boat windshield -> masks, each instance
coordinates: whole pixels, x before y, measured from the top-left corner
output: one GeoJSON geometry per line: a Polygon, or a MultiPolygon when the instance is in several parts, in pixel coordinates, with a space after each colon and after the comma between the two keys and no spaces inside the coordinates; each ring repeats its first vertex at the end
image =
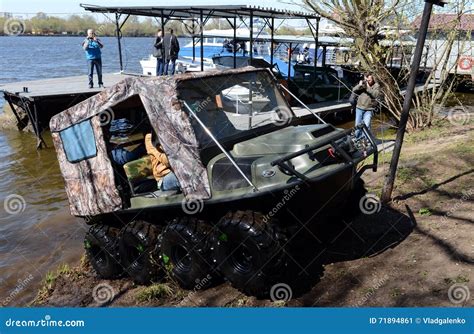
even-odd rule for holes
{"type": "MultiPolygon", "coordinates": [[[[182,81],[178,87],[179,95],[211,132],[217,140],[224,141],[240,137],[246,137],[257,129],[287,126],[295,117],[269,73],[262,71],[218,76],[182,81]]],[[[190,115],[191,122],[197,138],[201,145],[208,145],[212,140],[204,131],[201,125],[190,115]]],[[[185,112],[190,112],[184,107],[185,112]]]]}

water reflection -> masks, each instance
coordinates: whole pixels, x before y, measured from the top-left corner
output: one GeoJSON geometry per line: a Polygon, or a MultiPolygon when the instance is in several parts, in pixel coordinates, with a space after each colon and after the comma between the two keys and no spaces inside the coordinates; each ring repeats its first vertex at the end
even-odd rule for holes
{"type": "Polygon", "coordinates": [[[22,305],[31,300],[47,272],[61,263],[75,263],[82,255],[82,238],[84,234],[84,224],[70,216],[64,187],[50,136],[45,136],[49,149],[36,151],[35,146],[36,141],[31,134],[14,131],[1,131],[0,138],[0,204],[0,305],[22,305]]]}

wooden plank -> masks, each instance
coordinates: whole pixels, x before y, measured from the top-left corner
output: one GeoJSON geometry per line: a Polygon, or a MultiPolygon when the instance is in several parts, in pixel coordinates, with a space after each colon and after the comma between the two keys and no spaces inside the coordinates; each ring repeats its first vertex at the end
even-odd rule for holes
{"type": "MultiPolygon", "coordinates": [[[[0,90],[12,94],[17,94],[22,97],[31,98],[54,96],[62,95],[79,94],[101,91],[103,88],[96,87],[91,89],[88,86],[88,75],[81,75],[83,76],[78,76],[55,78],[9,83],[0,85],[0,90]],[[23,92],[23,87],[28,87],[28,93],[23,92]]],[[[130,75],[118,73],[105,73],[103,76],[103,80],[106,87],[112,86],[121,81],[130,75]]],[[[94,75],[94,81],[97,81],[97,77],[94,75]]]]}
{"type": "MultiPolygon", "coordinates": [[[[350,111],[351,107],[350,103],[346,102],[341,102],[337,103],[336,101],[329,101],[327,102],[317,103],[309,105],[308,106],[314,113],[319,114],[333,113],[341,111],[350,111]]],[[[307,116],[313,114],[306,109],[302,107],[293,107],[292,109],[298,117],[307,116]]]]}

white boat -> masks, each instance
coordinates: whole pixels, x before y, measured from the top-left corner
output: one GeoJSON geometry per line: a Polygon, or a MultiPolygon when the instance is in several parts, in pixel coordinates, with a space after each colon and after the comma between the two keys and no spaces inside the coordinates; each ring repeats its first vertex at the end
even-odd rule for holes
{"type": "MultiPolygon", "coordinates": [[[[197,58],[193,63],[192,57],[179,57],[176,62],[175,72],[178,73],[201,71],[201,65],[200,58],[197,58]]],[[[139,61],[143,71],[143,75],[147,75],[149,76],[156,75],[157,59],[153,55],[149,55],[149,57],[139,61]]],[[[212,59],[204,58],[204,70],[214,69],[217,67],[213,64],[212,59]]]]}
{"type": "MultiPolygon", "coordinates": [[[[226,45],[234,40],[234,29],[214,29],[212,30],[207,30],[203,33],[204,47],[214,47],[223,49],[226,45]]],[[[255,40],[253,44],[253,52],[257,55],[270,55],[270,45],[269,41],[271,37],[266,31],[260,31],[258,27],[255,27],[253,37],[255,40]]],[[[238,41],[242,41],[249,39],[250,35],[250,30],[247,28],[238,28],[235,32],[235,39],[238,41]]],[[[244,49],[248,52],[250,48],[250,42],[246,41],[244,49]]],[[[191,48],[194,46],[192,41],[185,45],[185,48],[191,48]]],[[[196,49],[200,48],[202,42],[198,41],[195,44],[196,49]]],[[[233,52],[233,50],[224,50],[224,51],[233,52]]],[[[241,49],[237,51],[243,50],[241,49]]]]}
{"type": "MultiPolygon", "coordinates": [[[[246,28],[236,29],[236,38],[237,42],[233,43],[234,29],[217,29],[205,31],[203,40],[204,56],[204,70],[217,69],[212,58],[215,56],[233,56],[233,46],[237,47],[236,55],[245,58],[244,51],[247,56],[250,46],[250,41],[243,42],[243,41],[238,42],[239,39],[248,39],[250,35],[250,30],[246,28]]],[[[182,47],[180,51],[180,56],[176,63],[176,72],[180,73],[197,71],[201,71],[201,64],[200,57],[195,57],[194,63],[192,55],[193,43],[192,41],[182,47]]],[[[270,54],[270,42],[261,39],[269,38],[268,33],[261,31],[257,31],[257,28],[254,28],[254,37],[259,39],[253,43],[253,53],[254,57],[259,57],[270,54]]],[[[157,62],[155,57],[151,55],[140,61],[144,75],[155,75],[157,62]]],[[[200,55],[201,42],[197,41],[194,45],[196,55],[200,55]]],[[[217,64],[219,68],[223,68],[222,64],[217,64]]]]}

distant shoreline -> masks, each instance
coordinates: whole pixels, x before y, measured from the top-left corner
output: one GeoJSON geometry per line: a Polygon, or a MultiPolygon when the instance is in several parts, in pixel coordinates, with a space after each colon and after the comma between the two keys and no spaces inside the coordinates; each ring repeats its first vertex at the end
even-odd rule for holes
{"type": "MultiPolygon", "coordinates": [[[[87,35],[83,35],[77,34],[78,35],[68,34],[20,34],[18,35],[0,35],[0,37],[84,37],[87,35]]],[[[144,38],[149,38],[156,37],[152,35],[136,36],[132,36],[122,35],[122,37],[137,37],[141,38],[146,37],[144,38]]],[[[102,36],[98,36],[102,38],[105,37],[111,37],[116,38],[116,35],[104,35],[102,36]]],[[[183,36],[178,36],[176,37],[180,38],[183,36]]]]}

